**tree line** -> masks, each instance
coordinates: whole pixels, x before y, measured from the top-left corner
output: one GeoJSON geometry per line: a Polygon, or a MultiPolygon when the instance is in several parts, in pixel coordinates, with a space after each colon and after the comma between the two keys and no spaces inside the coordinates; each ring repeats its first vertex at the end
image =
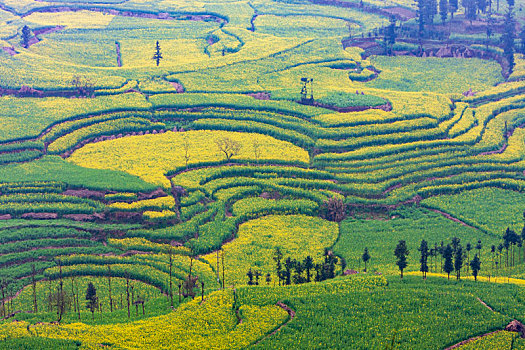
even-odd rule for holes
{"type": "MultiPolygon", "coordinates": [[[[445,272],[450,280],[450,274],[455,273],[456,279],[460,280],[463,268],[468,275],[470,272],[476,281],[481,269],[482,259],[482,250],[483,246],[481,240],[478,240],[476,244],[467,243],[463,246],[459,238],[455,237],[448,243],[441,242],[439,246],[437,243],[433,246],[429,245],[427,241],[423,239],[418,249],[419,255],[420,271],[425,279],[427,274],[433,268],[434,272],[438,272],[438,265],[441,273],[445,272]]],[[[502,236],[502,241],[497,245],[491,245],[490,250],[490,255],[484,259],[489,259],[490,270],[489,279],[491,275],[497,275],[498,270],[503,267],[507,268],[514,267],[516,264],[525,262],[525,225],[519,235],[508,227],[502,236]]],[[[395,248],[394,253],[401,278],[403,278],[403,272],[408,265],[407,258],[410,253],[405,240],[400,240],[395,248]]]]}

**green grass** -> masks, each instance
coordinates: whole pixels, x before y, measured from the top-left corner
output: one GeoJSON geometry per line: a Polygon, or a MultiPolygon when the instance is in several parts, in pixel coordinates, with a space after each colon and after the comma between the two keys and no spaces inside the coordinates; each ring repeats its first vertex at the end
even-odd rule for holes
{"type": "Polygon", "coordinates": [[[374,66],[381,71],[379,77],[366,85],[383,89],[403,91],[430,91],[444,93],[462,93],[472,88],[473,91],[480,91],[489,88],[502,79],[500,66],[495,62],[476,59],[448,58],[420,58],[407,56],[399,57],[374,56],[370,59],[374,66]]]}
{"type": "MultiPolygon", "coordinates": [[[[419,253],[417,249],[422,239],[426,239],[431,249],[436,244],[440,245],[442,240],[446,245],[454,237],[460,238],[464,247],[468,242],[474,246],[481,238],[484,252],[487,255],[491,245],[499,243],[499,238],[488,235],[481,231],[463,226],[435,213],[420,208],[407,208],[409,209],[390,212],[389,216],[376,219],[347,219],[341,223],[341,235],[334,247],[334,252],[346,259],[349,268],[357,270],[364,269],[364,264],[360,259],[366,246],[369,250],[371,258],[367,268],[376,271],[384,273],[398,273],[393,252],[399,240],[405,240],[410,251],[407,270],[419,271],[419,253]]],[[[435,260],[439,272],[440,266],[439,257],[435,260]]]]}
{"type": "MultiPolygon", "coordinates": [[[[366,277],[352,276],[332,281],[314,284],[279,288],[273,287],[240,288],[238,292],[239,303],[252,303],[262,305],[269,305],[281,300],[296,312],[295,318],[273,336],[256,345],[255,349],[277,349],[288,348],[301,349],[344,348],[350,343],[354,349],[384,349],[393,342],[396,349],[431,349],[445,348],[465,339],[497,329],[502,329],[514,315],[500,314],[498,307],[494,313],[484,307],[475,297],[479,295],[482,299],[493,290],[489,283],[460,282],[449,282],[441,278],[430,278],[425,282],[414,276],[409,276],[400,281],[398,277],[389,278],[380,284],[382,277],[372,276],[366,277]]],[[[516,287],[503,285],[498,293],[504,304],[517,302],[513,297],[516,287]]]]}
{"type": "Polygon", "coordinates": [[[523,204],[525,200],[525,194],[497,188],[482,188],[453,195],[441,196],[427,199],[423,201],[424,205],[438,209],[448,213],[455,217],[493,234],[498,236],[502,236],[508,226],[520,234],[523,227],[523,204]]]}
{"type": "Polygon", "coordinates": [[[156,187],[132,175],[122,172],[106,170],[88,169],[65,161],[61,158],[57,156],[47,156],[39,160],[28,163],[18,164],[12,164],[0,166],[0,182],[41,181],[56,181],[63,182],[71,186],[102,190],[129,191],[133,192],[144,191],[152,191],[156,187]]]}
{"type": "Polygon", "coordinates": [[[318,101],[322,103],[327,105],[334,106],[342,108],[348,107],[363,106],[374,106],[372,107],[383,105],[388,102],[383,98],[371,95],[363,95],[352,93],[343,93],[339,92],[337,93],[332,93],[320,98],[318,101]]]}

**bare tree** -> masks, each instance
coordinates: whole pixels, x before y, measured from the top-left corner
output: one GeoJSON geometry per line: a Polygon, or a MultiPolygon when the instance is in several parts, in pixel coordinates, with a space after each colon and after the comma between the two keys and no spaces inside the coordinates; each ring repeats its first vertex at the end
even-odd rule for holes
{"type": "Polygon", "coordinates": [[[36,290],[36,269],[35,264],[32,264],[31,267],[32,272],[31,273],[31,277],[33,292],[33,302],[34,312],[35,314],[38,313],[37,301],[36,290]]]}
{"type": "Polygon", "coordinates": [[[257,139],[254,139],[253,144],[253,149],[256,162],[258,161],[261,153],[261,146],[262,146],[257,139]]]}
{"type": "Polygon", "coordinates": [[[89,97],[93,96],[94,92],[94,83],[91,82],[88,78],[79,76],[74,76],[72,82],[71,80],[71,85],[75,88],[77,92],[79,97],[89,97]]]}
{"type": "Polygon", "coordinates": [[[111,266],[109,265],[107,265],[108,275],[108,280],[109,298],[110,308],[110,312],[113,312],[113,303],[112,296],[111,279],[111,266]]]}
{"type": "Polygon", "coordinates": [[[189,141],[187,137],[184,137],[183,144],[184,156],[185,162],[185,166],[188,167],[188,164],[191,157],[189,150],[190,150],[190,145],[189,141]]]}
{"type": "Polygon", "coordinates": [[[240,143],[231,139],[228,137],[221,137],[223,138],[216,139],[215,142],[218,148],[219,152],[224,153],[225,156],[227,161],[230,161],[233,156],[237,155],[240,151],[242,147],[240,143]]]}

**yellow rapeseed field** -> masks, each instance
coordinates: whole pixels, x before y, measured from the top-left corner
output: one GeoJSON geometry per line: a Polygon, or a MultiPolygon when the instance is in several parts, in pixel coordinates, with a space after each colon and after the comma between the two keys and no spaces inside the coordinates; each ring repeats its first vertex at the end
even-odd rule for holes
{"type": "Polygon", "coordinates": [[[263,306],[244,305],[240,307],[239,312],[243,322],[238,321],[233,308],[234,298],[233,291],[227,290],[210,294],[202,304],[200,297],[188,303],[181,306],[175,311],[165,315],[123,325],[121,324],[94,326],[78,323],[64,325],[52,324],[42,324],[30,326],[25,322],[15,322],[3,325],[0,329],[0,338],[25,336],[29,335],[27,329],[43,337],[58,339],[68,339],[82,341],[82,349],[98,349],[102,343],[117,344],[119,349],[238,349],[245,348],[267,334],[281,324],[285,322],[288,316],[287,312],[275,305],[263,306]]]}
{"type": "Polygon", "coordinates": [[[255,160],[253,145],[256,141],[260,145],[258,159],[270,161],[275,160],[295,162],[308,162],[309,158],[307,151],[288,142],[278,140],[269,136],[252,133],[244,133],[221,131],[203,131],[171,132],[129,137],[87,145],[73,153],[69,160],[78,165],[90,168],[121,170],[140,177],[146,181],[166,188],[170,188],[170,182],[165,176],[166,172],[185,166],[185,145],[187,145],[189,161],[189,165],[205,162],[216,162],[224,159],[224,154],[220,153],[214,141],[223,138],[228,138],[239,143],[241,147],[240,152],[231,159],[255,160]]]}
{"type": "MultiPolygon", "coordinates": [[[[223,246],[225,258],[225,284],[245,285],[247,281],[246,274],[250,268],[260,271],[264,277],[268,273],[272,274],[272,279],[276,282],[275,269],[275,264],[272,258],[275,248],[279,247],[283,253],[285,259],[289,258],[301,260],[310,254],[316,262],[320,262],[325,248],[330,247],[338,237],[338,227],[336,223],[317,218],[301,215],[292,215],[288,216],[272,215],[249,221],[240,226],[237,238],[223,246]]],[[[203,257],[212,264],[216,264],[216,252],[203,257]]]]}

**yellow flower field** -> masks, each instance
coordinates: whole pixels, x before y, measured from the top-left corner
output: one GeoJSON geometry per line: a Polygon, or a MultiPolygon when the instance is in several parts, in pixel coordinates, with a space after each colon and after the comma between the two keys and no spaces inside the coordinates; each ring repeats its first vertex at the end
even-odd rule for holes
{"type": "Polygon", "coordinates": [[[77,11],[75,12],[50,13],[33,13],[25,18],[29,22],[44,26],[59,25],[66,26],[69,28],[103,28],[107,26],[115,16],[98,12],[86,11],[77,11]]]}
{"type": "MultiPolygon", "coordinates": [[[[275,215],[261,218],[247,222],[240,226],[237,238],[223,246],[225,257],[225,281],[227,285],[234,284],[246,284],[247,280],[246,274],[250,268],[261,271],[262,274],[271,273],[272,279],[276,280],[274,262],[272,258],[275,247],[280,247],[284,256],[302,260],[310,254],[317,263],[321,259],[325,248],[333,245],[338,235],[338,227],[336,223],[317,218],[301,215],[281,216],[275,215]]],[[[216,264],[216,254],[212,253],[203,257],[213,265],[216,264]]]]}
{"type": "Polygon", "coordinates": [[[241,147],[239,154],[231,159],[255,160],[253,145],[256,140],[260,146],[259,160],[275,160],[295,162],[309,162],[309,155],[305,150],[285,141],[281,141],[269,136],[251,133],[242,133],[222,131],[190,131],[182,133],[167,132],[163,134],[157,134],[129,137],[87,145],[73,153],[69,161],[78,165],[90,168],[120,170],[137,176],[146,181],[166,188],[170,188],[170,181],[164,176],[168,171],[185,166],[185,144],[188,144],[189,165],[205,162],[215,162],[224,160],[224,155],[219,152],[215,139],[228,138],[239,143],[241,147]]]}
{"type": "Polygon", "coordinates": [[[27,322],[14,322],[0,326],[0,338],[28,336],[28,329],[42,337],[77,340],[83,342],[82,349],[98,349],[101,343],[117,344],[119,349],[238,349],[245,348],[259,339],[286,321],[288,317],[287,312],[277,306],[271,305],[262,307],[249,305],[240,306],[239,312],[242,322],[238,321],[233,308],[234,298],[233,291],[227,290],[213,293],[206,298],[203,304],[199,298],[181,306],[175,311],[169,314],[123,325],[119,324],[113,325],[91,326],[81,323],[77,323],[65,325],[47,324],[41,324],[28,327],[27,322]]]}

